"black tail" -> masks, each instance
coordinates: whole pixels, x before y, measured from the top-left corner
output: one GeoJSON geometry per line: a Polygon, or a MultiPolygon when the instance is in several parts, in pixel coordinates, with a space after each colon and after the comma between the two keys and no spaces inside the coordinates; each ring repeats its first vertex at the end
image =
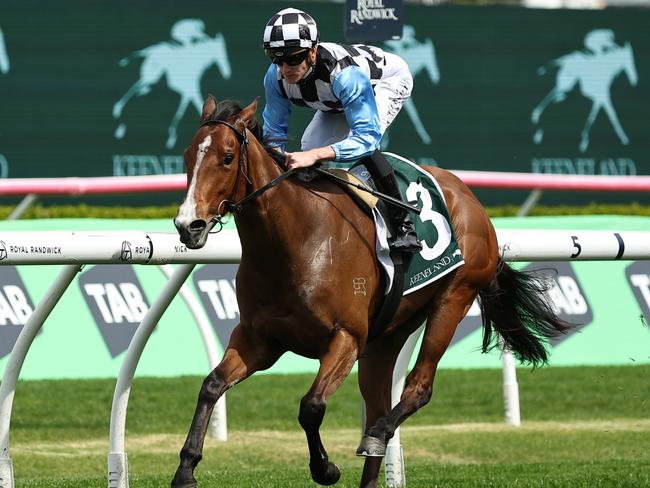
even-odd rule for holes
{"type": "Polygon", "coordinates": [[[565,333],[571,326],[559,318],[550,306],[546,293],[551,283],[544,278],[515,270],[499,258],[497,272],[490,285],[479,294],[483,321],[484,332],[482,350],[486,352],[497,346],[497,337],[492,331],[497,333],[519,361],[537,366],[547,363],[546,340],[565,333]]]}

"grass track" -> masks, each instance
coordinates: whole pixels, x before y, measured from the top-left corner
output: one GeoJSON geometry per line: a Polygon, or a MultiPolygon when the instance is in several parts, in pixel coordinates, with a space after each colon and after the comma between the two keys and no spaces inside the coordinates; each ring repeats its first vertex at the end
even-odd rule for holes
{"type": "MultiPolygon", "coordinates": [[[[406,423],[402,431],[409,487],[460,486],[573,487],[650,486],[650,365],[612,368],[553,368],[519,371],[523,426],[517,429],[502,425],[500,370],[459,371],[442,370],[434,388],[434,401],[406,423]]],[[[18,487],[60,488],[105,487],[108,422],[114,380],[90,381],[26,382],[18,385],[12,422],[11,451],[18,487]]],[[[308,479],[306,441],[296,422],[298,401],[312,382],[312,375],[266,376],[254,377],[228,394],[229,440],[225,445],[208,439],[204,459],[196,472],[201,486],[272,487],[294,487],[317,486],[308,479]]],[[[177,452],[183,442],[201,378],[137,379],[134,385],[129,409],[127,443],[132,488],[167,487],[177,461],[177,452]]],[[[324,442],[332,459],[343,469],[339,487],[357,487],[362,462],[353,454],[359,439],[360,406],[355,377],[351,377],[329,403],[323,431],[324,442]]]]}

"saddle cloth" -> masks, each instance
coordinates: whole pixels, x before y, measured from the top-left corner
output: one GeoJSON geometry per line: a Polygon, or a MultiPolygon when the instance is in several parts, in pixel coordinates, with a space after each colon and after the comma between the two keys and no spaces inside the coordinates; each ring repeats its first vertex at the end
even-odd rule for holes
{"type": "MultiPolygon", "coordinates": [[[[403,199],[421,210],[421,215],[411,214],[418,236],[424,248],[412,257],[405,272],[403,296],[411,293],[444,276],[465,263],[450,223],[450,218],[441,188],[433,176],[420,168],[415,164],[396,154],[383,153],[394,170],[403,199]]],[[[386,278],[386,295],[391,290],[394,278],[394,267],[388,244],[390,233],[386,223],[385,206],[390,204],[377,203],[377,199],[368,193],[347,186],[346,190],[353,190],[361,200],[370,200],[365,202],[375,221],[376,233],[376,250],[377,258],[385,272],[386,278]]],[[[363,185],[372,187],[372,180],[369,173],[363,164],[357,162],[349,171],[349,175],[345,177],[353,181],[355,176],[363,185]]],[[[338,177],[344,177],[341,170],[331,169],[338,177]]]]}

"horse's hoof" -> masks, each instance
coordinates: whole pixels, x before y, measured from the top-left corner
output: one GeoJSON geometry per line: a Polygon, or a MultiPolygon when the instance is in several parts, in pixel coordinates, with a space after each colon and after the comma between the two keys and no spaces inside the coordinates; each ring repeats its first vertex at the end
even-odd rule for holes
{"type": "Polygon", "coordinates": [[[177,472],[174,477],[171,484],[171,488],[197,488],[197,482],[191,473],[189,477],[180,474],[177,472]]]}
{"type": "Polygon", "coordinates": [[[364,435],[358,448],[356,452],[356,456],[371,457],[384,457],[386,452],[386,445],[383,441],[378,438],[367,435],[364,435]]]}
{"type": "Polygon", "coordinates": [[[171,488],[197,488],[197,482],[191,482],[187,483],[179,484],[172,482],[171,488]]]}
{"type": "Polygon", "coordinates": [[[320,473],[311,470],[312,475],[312,479],[317,483],[321,485],[332,485],[338,482],[341,475],[340,470],[337,465],[331,462],[327,462],[327,466],[324,472],[320,473]]]}

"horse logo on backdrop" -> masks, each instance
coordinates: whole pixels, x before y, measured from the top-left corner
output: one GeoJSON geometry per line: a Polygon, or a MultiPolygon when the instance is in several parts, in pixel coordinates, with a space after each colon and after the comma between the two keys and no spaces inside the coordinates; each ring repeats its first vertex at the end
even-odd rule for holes
{"type": "MultiPolygon", "coordinates": [[[[134,52],[119,62],[119,66],[126,66],[134,57],[144,58],[140,67],[140,77],[113,106],[113,117],[119,120],[126,105],[132,97],[147,95],[155,85],[165,76],[168,88],[180,95],[179,104],[168,129],[166,147],[170,149],[175,146],[177,138],[177,126],[191,103],[200,114],[203,103],[203,98],[200,87],[201,80],[206,70],[215,63],[224,79],[229,79],[231,75],[231,68],[223,35],[219,33],[212,38],[205,33],[204,21],[196,19],[184,19],[175,23],[171,30],[172,41],[159,43],[134,52]]],[[[118,139],[125,138],[126,124],[121,122],[114,135],[118,139]]]]}
{"type": "Polygon", "coordinates": [[[531,116],[532,122],[537,128],[532,140],[539,145],[543,138],[543,130],[539,125],[541,115],[550,104],[564,101],[568,93],[578,86],[581,94],[593,102],[581,134],[579,148],[581,152],[585,152],[589,145],[589,132],[598,114],[602,109],[606,113],[622,145],[629,145],[629,140],[622,127],[611,99],[611,87],[614,79],[623,71],[632,86],[636,86],[638,81],[632,48],[628,41],[622,47],[614,42],[614,31],[607,29],[595,29],[586,34],[584,41],[585,50],[575,51],[551,61],[537,70],[539,75],[545,74],[549,66],[558,68],[555,79],[555,85],[551,90],[533,110],[531,116]]]}
{"type": "MultiPolygon", "coordinates": [[[[433,42],[430,38],[422,42],[418,41],[415,36],[415,30],[413,26],[409,25],[405,25],[403,31],[403,37],[399,40],[391,40],[385,41],[385,45],[388,51],[395,53],[404,59],[407,63],[413,76],[414,77],[424,70],[427,74],[433,84],[438,84],[440,80],[440,75],[433,42]]],[[[405,103],[404,107],[414,126],[422,142],[427,145],[431,144],[431,138],[423,125],[414,102],[412,98],[408,98],[405,103]]]]}
{"type": "MultiPolygon", "coordinates": [[[[7,74],[10,69],[10,61],[8,57],[3,34],[2,29],[0,29],[0,74],[7,74]]],[[[8,175],[8,163],[4,155],[0,154],[0,177],[5,179],[8,175]]]]}
{"type": "Polygon", "coordinates": [[[5,74],[9,72],[10,67],[10,63],[9,59],[5,45],[2,29],[0,29],[0,74],[5,74]]]}

